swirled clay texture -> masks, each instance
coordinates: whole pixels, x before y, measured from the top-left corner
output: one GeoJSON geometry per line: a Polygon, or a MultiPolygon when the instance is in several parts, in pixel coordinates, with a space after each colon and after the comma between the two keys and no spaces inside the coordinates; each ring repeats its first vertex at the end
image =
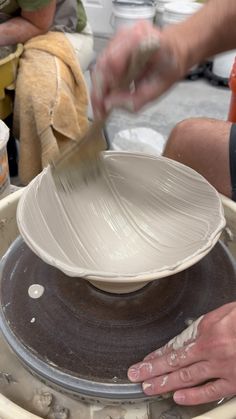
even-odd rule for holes
{"type": "Polygon", "coordinates": [[[203,177],[184,165],[162,157],[156,157],[135,153],[109,151],[102,154],[101,161],[101,175],[85,184],[79,175],[77,188],[69,193],[56,189],[49,167],[34,179],[26,189],[21,198],[17,215],[20,232],[29,247],[45,261],[57,267],[70,276],[78,276],[113,285],[119,283],[142,284],[150,280],[166,276],[182,270],[195,263],[208,253],[217,241],[225,223],[221,201],[217,192],[203,177]]]}

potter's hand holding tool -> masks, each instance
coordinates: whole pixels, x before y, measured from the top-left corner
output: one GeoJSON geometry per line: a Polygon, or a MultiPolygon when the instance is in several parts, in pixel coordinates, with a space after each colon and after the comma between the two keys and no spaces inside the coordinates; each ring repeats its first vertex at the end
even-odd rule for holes
{"type": "MultiPolygon", "coordinates": [[[[103,116],[93,122],[84,135],[78,142],[72,142],[58,158],[51,162],[52,175],[58,188],[63,188],[64,191],[70,191],[77,187],[81,176],[83,180],[87,185],[91,178],[96,179],[100,175],[99,154],[103,149],[101,144],[98,140],[105,121],[107,114],[103,114],[103,116]],[[79,164],[83,171],[78,170],[79,164]]],[[[129,89],[132,88],[133,81],[142,69],[145,69],[147,64],[152,56],[159,48],[159,41],[156,39],[148,36],[143,43],[137,46],[137,47],[130,57],[125,73],[122,79],[119,80],[119,88],[129,89]]]]}
{"type": "Polygon", "coordinates": [[[149,102],[160,96],[172,86],[176,81],[180,79],[195,65],[200,63],[205,59],[223,51],[234,49],[236,45],[236,0],[210,0],[198,12],[183,22],[175,25],[168,25],[161,31],[149,23],[144,21],[139,22],[132,27],[121,29],[111,41],[98,59],[93,76],[92,100],[95,116],[103,117],[114,107],[121,107],[126,108],[130,111],[136,111],[149,102]],[[154,52],[146,64],[136,76],[133,85],[133,89],[119,89],[120,82],[125,76],[130,58],[138,46],[148,38],[159,41],[160,47],[158,51],[154,52]]]}
{"type": "Polygon", "coordinates": [[[136,383],[138,382],[142,383],[143,390],[146,395],[157,395],[172,392],[175,402],[181,405],[196,405],[218,400],[225,397],[230,397],[236,394],[236,303],[229,303],[201,317],[190,325],[189,327],[162,348],[158,349],[145,357],[143,361],[130,367],[128,371],[128,376],[131,381],[136,383]]]}
{"type": "Polygon", "coordinates": [[[160,31],[155,28],[146,22],[142,21],[135,25],[132,30],[126,28],[119,31],[116,37],[110,43],[107,48],[98,59],[92,78],[93,82],[93,87],[91,96],[95,115],[100,118],[109,113],[111,109],[118,107],[122,107],[132,112],[140,109],[146,103],[162,93],[176,80],[176,72],[181,77],[181,71],[168,45],[164,45],[160,31]],[[128,65],[130,58],[140,47],[145,49],[145,45],[151,42],[158,44],[159,48],[152,54],[144,67],[139,62],[136,71],[136,75],[131,86],[124,87],[122,81],[126,76],[128,65]]]}

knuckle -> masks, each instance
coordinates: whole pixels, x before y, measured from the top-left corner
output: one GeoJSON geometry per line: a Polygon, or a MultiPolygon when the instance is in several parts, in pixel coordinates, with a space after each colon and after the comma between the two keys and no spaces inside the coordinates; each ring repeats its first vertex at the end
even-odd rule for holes
{"type": "Polygon", "coordinates": [[[204,364],[200,364],[202,363],[198,364],[197,368],[196,369],[196,375],[200,377],[202,378],[200,379],[207,379],[209,376],[209,366],[204,364]]]}
{"type": "Polygon", "coordinates": [[[192,380],[192,374],[190,369],[186,368],[185,368],[179,371],[179,377],[182,382],[187,383],[191,382],[192,380]]]}
{"type": "Polygon", "coordinates": [[[208,383],[205,387],[204,391],[207,398],[207,399],[212,400],[214,400],[218,398],[218,393],[216,385],[213,383],[208,383]]]}
{"type": "Polygon", "coordinates": [[[177,353],[174,351],[170,352],[172,353],[167,354],[166,359],[167,364],[172,367],[175,367],[179,365],[179,361],[177,353]]]}

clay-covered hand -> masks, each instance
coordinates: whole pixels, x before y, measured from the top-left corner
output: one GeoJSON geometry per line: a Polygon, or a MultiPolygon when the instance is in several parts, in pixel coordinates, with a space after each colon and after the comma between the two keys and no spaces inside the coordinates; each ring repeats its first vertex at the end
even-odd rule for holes
{"type": "Polygon", "coordinates": [[[95,116],[100,117],[105,115],[114,107],[121,107],[133,112],[138,110],[144,105],[158,97],[163,93],[176,81],[182,76],[179,53],[178,42],[176,42],[174,35],[170,37],[167,33],[161,32],[147,21],[140,21],[132,27],[121,29],[109,44],[98,59],[92,77],[92,90],[91,95],[95,116]],[[141,66],[140,71],[136,71],[136,75],[130,86],[124,87],[124,83],[131,60],[138,48],[151,40],[158,45],[157,49],[150,57],[145,66],[141,66]]]}
{"type": "Polygon", "coordinates": [[[145,357],[143,361],[130,367],[128,371],[128,378],[133,382],[141,382],[145,395],[158,395],[170,392],[174,392],[173,396],[176,403],[183,405],[196,405],[218,400],[225,397],[236,395],[236,303],[229,303],[203,316],[194,322],[178,336],[170,341],[165,347],[159,349],[145,357]]]}

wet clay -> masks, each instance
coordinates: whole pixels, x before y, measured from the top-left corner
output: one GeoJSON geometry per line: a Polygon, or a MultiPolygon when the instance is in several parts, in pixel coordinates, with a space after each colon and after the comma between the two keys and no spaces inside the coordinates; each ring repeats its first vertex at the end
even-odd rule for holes
{"type": "Polygon", "coordinates": [[[91,280],[97,287],[110,292],[129,292],[142,287],[148,281],[170,275],[187,268],[202,258],[216,242],[225,223],[221,202],[217,192],[204,178],[189,168],[168,159],[135,153],[106,152],[102,155],[101,166],[101,175],[85,184],[82,180],[76,189],[68,193],[63,190],[56,189],[51,173],[50,168],[46,168],[25,190],[20,200],[17,216],[19,229],[24,239],[34,252],[46,262],[60,269],[69,276],[79,276],[91,280]]]}
{"type": "Polygon", "coordinates": [[[187,343],[189,343],[188,348],[192,344],[193,344],[197,337],[199,324],[203,318],[203,316],[200,317],[200,318],[195,321],[179,335],[172,339],[168,344],[168,346],[173,348],[175,350],[181,349],[187,343]]]}

